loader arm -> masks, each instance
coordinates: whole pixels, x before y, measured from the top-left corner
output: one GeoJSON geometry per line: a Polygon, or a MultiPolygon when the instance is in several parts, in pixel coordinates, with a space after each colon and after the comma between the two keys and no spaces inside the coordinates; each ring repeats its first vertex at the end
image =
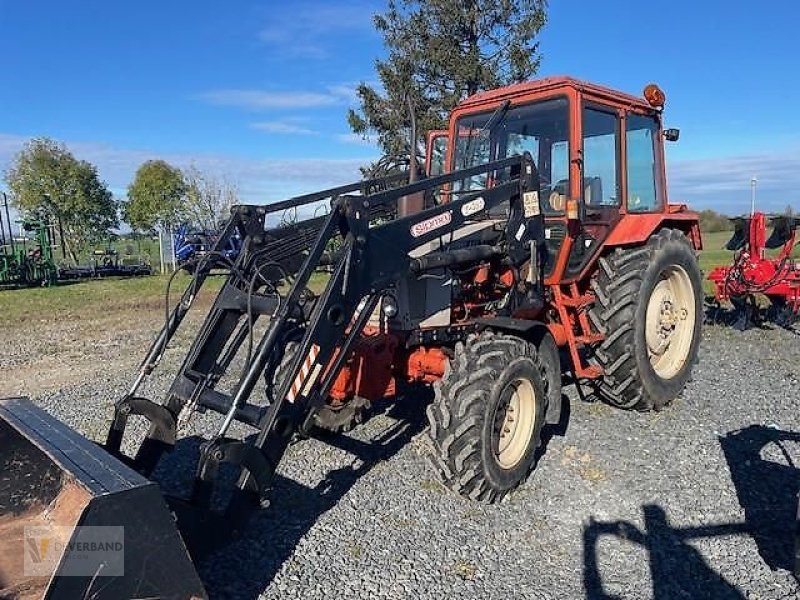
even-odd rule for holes
{"type": "Polygon", "coordinates": [[[117,402],[106,448],[144,475],[150,475],[162,453],[174,447],[181,426],[194,411],[216,411],[224,416],[216,435],[203,445],[190,498],[176,501],[182,531],[197,530],[194,513],[211,513],[211,499],[221,463],[232,463],[241,469],[237,489],[224,511],[214,513],[225,518],[229,532],[242,526],[252,509],[266,502],[273,475],[293,435],[308,429],[314,412],[324,404],[338,373],[384,293],[410,274],[495,255],[520,265],[543,240],[542,220],[538,206],[538,175],[530,156],[526,154],[397,187],[398,178],[371,180],[266,206],[237,206],[213,250],[197,262],[193,279],[148,352],[129,394],[117,402]],[[228,275],[162,403],[137,396],[138,389],[159,363],[164,351],[213,267],[226,267],[228,275]],[[428,192],[481,173],[489,173],[499,182],[490,189],[466,193],[456,200],[396,219],[398,201],[411,194],[428,192]],[[507,201],[509,215],[497,246],[481,245],[449,252],[447,238],[458,228],[485,215],[507,201]],[[270,382],[287,342],[299,339],[298,350],[272,398],[267,403],[250,401],[262,376],[270,382]],[[329,199],[331,213],[283,226],[265,228],[267,215],[306,206],[329,199]],[[130,415],[141,415],[150,422],[150,430],[133,457],[123,455],[121,441],[130,415]],[[246,342],[248,349],[239,380],[229,393],[215,389],[246,342]],[[327,264],[333,268],[328,283],[318,298],[308,289],[312,274],[327,264]],[[237,232],[242,239],[242,250],[233,264],[218,251],[237,232]],[[259,429],[256,436],[244,440],[231,437],[228,430],[235,420],[259,429]],[[255,340],[255,323],[266,318],[266,330],[255,340]],[[424,251],[434,239],[440,241],[436,251],[424,251]],[[330,252],[332,242],[339,242],[339,248],[330,252]]]}

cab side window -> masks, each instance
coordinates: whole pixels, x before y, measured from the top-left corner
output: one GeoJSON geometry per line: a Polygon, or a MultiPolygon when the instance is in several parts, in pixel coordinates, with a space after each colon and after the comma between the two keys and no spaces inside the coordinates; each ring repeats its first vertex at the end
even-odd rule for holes
{"type": "Polygon", "coordinates": [[[430,173],[427,174],[431,177],[441,175],[444,171],[444,162],[448,139],[447,136],[442,135],[433,136],[431,147],[429,150],[431,154],[430,165],[430,173]]]}
{"type": "Polygon", "coordinates": [[[583,112],[583,181],[584,203],[588,206],[615,206],[620,204],[619,185],[617,174],[617,163],[618,131],[616,114],[586,107],[583,112]]]}
{"type": "Polygon", "coordinates": [[[627,158],[627,207],[630,212],[647,212],[657,210],[659,206],[656,183],[655,143],[658,131],[658,125],[655,119],[647,116],[628,114],[626,124],[627,158]]]}

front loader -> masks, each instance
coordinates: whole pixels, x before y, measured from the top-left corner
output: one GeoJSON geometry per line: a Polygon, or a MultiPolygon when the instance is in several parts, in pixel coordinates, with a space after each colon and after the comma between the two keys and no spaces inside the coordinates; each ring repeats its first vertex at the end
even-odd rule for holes
{"type": "MultiPolygon", "coordinates": [[[[272,479],[290,441],[320,428],[344,431],[359,420],[370,403],[395,395],[413,403],[415,386],[433,386],[434,400],[428,407],[433,464],[447,487],[480,502],[497,502],[523,481],[533,468],[544,438],[543,427],[561,419],[563,374],[619,408],[660,409],[682,392],[696,357],[700,334],[701,282],[694,250],[701,247],[696,214],[667,202],[662,140],[678,137],[674,130],[662,130],[663,92],[650,85],[643,99],[567,78],[553,78],[480,94],[465,101],[451,116],[444,173],[407,185],[404,175],[369,180],[264,206],[237,205],[214,248],[191,264],[192,279],[147,354],[128,393],[117,402],[104,449],[85,447],[95,460],[143,486],[165,452],[172,450],[194,412],[220,413],[218,432],[202,445],[190,495],[139,505],[156,520],[172,513],[182,537],[169,538],[170,559],[185,566],[182,540],[195,558],[203,553],[214,533],[230,535],[246,527],[248,516],[268,504],[272,479]],[[163,399],[140,396],[212,270],[222,270],[227,277],[163,399]],[[132,447],[124,442],[132,417],[147,420],[147,434],[132,447]],[[220,504],[220,472],[233,467],[239,478],[220,504]],[[240,253],[232,259],[223,250],[233,236],[242,241],[240,253]],[[274,224],[286,210],[305,217],[290,223],[274,224]],[[245,423],[253,434],[237,437],[233,422],[245,423]]],[[[26,439],[29,404],[5,400],[1,416],[26,439]]],[[[63,439],[43,436],[31,441],[58,465],[63,439]]],[[[0,518],[14,522],[2,494],[16,494],[14,483],[0,489],[0,518]]],[[[59,495],[33,501],[45,513],[59,495]]],[[[62,486],[83,476],[64,468],[62,486]]],[[[106,525],[124,524],[112,514],[106,525]]],[[[127,570],[119,585],[136,576],[127,570]]]]}

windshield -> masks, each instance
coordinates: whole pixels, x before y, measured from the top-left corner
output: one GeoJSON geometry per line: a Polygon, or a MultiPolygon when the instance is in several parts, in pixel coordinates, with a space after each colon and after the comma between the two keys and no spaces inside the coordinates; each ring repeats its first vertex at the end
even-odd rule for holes
{"type": "MultiPolygon", "coordinates": [[[[568,103],[567,98],[558,98],[511,108],[490,127],[485,127],[495,112],[491,111],[464,116],[457,121],[456,128],[458,135],[455,146],[454,169],[464,169],[526,152],[530,153],[538,168],[541,186],[540,195],[544,212],[557,213],[563,211],[569,190],[568,103]]],[[[487,174],[481,174],[461,182],[456,191],[473,191],[484,188],[487,183],[487,174]]]]}

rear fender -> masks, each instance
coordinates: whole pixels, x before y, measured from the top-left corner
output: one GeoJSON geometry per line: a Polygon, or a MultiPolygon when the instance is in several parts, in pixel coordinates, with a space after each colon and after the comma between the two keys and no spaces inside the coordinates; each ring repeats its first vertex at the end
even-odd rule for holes
{"type": "Polygon", "coordinates": [[[699,251],[703,248],[698,216],[695,212],[686,210],[684,205],[669,205],[669,209],[666,213],[648,214],[625,214],[609,234],[604,243],[605,248],[620,247],[643,244],[656,232],[664,228],[673,228],[684,232],[690,240],[695,250],[699,251]]]}

